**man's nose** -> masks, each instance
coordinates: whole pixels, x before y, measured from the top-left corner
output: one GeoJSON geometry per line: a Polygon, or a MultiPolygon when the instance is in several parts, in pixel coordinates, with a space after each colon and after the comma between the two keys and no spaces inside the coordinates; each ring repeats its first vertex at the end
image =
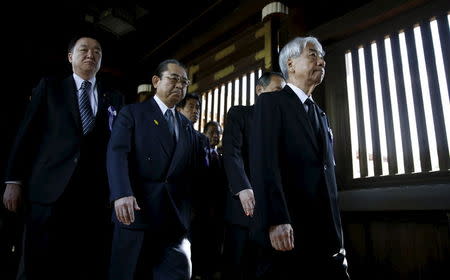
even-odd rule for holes
{"type": "Polygon", "coordinates": [[[87,52],[87,57],[94,57],[94,51],[89,49],[87,52]]]}
{"type": "Polygon", "coordinates": [[[181,89],[183,88],[182,82],[181,81],[177,81],[175,84],[175,87],[181,89]]]}
{"type": "Polygon", "coordinates": [[[319,57],[317,61],[317,64],[323,67],[325,67],[326,63],[323,57],[319,57]]]}

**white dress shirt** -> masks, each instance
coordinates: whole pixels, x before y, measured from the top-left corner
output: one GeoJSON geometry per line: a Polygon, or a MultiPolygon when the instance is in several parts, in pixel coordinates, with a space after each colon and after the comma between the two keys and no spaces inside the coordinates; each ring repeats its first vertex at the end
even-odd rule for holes
{"type": "Polygon", "coordinates": [[[308,112],[308,108],[309,108],[307,104],[305,104],[305,102],[308,98],[312,100],[315,103],[312,97],[313,96],[308,96],[304,91],[294,85],[290,83],[287,83],[287,84],[296,94],[302,103],[304,108],[305,108],[305,111],[308,112]]]}

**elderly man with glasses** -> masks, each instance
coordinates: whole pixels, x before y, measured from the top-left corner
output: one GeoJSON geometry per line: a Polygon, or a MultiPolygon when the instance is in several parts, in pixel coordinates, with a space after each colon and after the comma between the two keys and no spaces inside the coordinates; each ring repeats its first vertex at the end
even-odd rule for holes
{"type": "Polygon", "coordinates": [[[145,102],[126,106],[119,114],[114,125],[107,153],[107,167],[110,186],[110,199],[114,206],[114,220],[115,224],[110,271],[110,279],[135,279],[139,277],[146,279],[191,279],[190,244],[186,236],[189,227],[191,207],[191,182],[202,159],[198,157],[200,149],[198,138],[190,121],[175,109],[175,105],[184,98],[189,81],[187,77],[186,68],[176,60],[171,59],[161,62],[152,78],[153,87],[157,90],[155,96],[145,102]]]}

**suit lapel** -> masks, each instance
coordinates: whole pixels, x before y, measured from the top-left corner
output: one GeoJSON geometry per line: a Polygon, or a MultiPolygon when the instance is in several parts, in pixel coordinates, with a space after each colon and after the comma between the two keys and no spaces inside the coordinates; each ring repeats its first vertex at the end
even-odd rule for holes
{"type": "Polygon", "coordinates": [[[164,117],[158,105],[154,99],[151,98],[147,101],[146,101],[149,107],[149,125],[154,126],[157,132],[156,135],[164,151],[169,158],[171,158],[173,154],[173,147],[174,145],[172,136],[170,134],[166,119],[164,117]]]}
{"type": "Polygon", "coordinates": [[[107,107],[109,105],[107,93],[106,89],[102,86],[102,83],[98,81],[98,78],[96,83],[97,97],[98,102],[97,107],[97,113],[95,117],[95,124],[98,128],[98,126],[102,126],[103,127],[108,126],[108,122],[107,107]]]}
{"type": "Polygon", "coordinates": [[[314,133],[313,129],[309,120],[307,114],[301,101],[295,93],[290,87],[286,85],[284,88],[284,90],[287,94],[291,102],[287,102],[294,107],[295,116],[296,116],[298,120],[305,129],[307,135],[316,151],[319,151],[318,143],[317,142],[317,138],[314,133]]]}
{"type": "Polygon", "coordinates": [[[81,130],[81,121],[78,102],[77,90],[75,82],[73,78],[73,76],[71,76],[67,78],[63,81],[62,91],[63,89],[63,95],[69,105],[69,109],[74,119],[77,129],[81,130]]]}
{"type": "Polygon", "coordinates": [[[320,131],[321,136],[323,151],[323,155],[325,159],[328,152],[327,138],[328,134],[328,125],[326,119],[326,115],[324,111],[317,106],[318,111],[318,115],[319,121],[321,128],[321,133],[320,131]]]}
{"type": "Polygon", "coordinates": [[[97,112],[97,116],[100,114],[104,113],[106,110],[106,93],[103,88],[101,83],[97,80],[97,85],[96,83],[98,105],[97,112]]]}

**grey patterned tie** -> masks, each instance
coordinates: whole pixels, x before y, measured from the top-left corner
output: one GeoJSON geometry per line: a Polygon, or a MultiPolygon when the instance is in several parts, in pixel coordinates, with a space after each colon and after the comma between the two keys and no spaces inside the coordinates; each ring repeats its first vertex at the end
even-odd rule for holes
{"type": "Polygon", "coordinates": [[[169,131],[173,138],[176,144],[176,138],[174,122],[174,117],[173,112],[169,109],[167,109],[164,115],[167,121],[169,129],[169,131]]]}
{"type": "Polygon", "coordinates": [[[94,116],[92,110],[92,109],[89,98],[89,92],[91,88],[91,83],[88,81],[83,81],[82,85],[81,86],[81,93],[79,96],[79,105],[81,121],[82,121],[83,133],[85,135],[92,129],[94,122],[94,116]]]}

